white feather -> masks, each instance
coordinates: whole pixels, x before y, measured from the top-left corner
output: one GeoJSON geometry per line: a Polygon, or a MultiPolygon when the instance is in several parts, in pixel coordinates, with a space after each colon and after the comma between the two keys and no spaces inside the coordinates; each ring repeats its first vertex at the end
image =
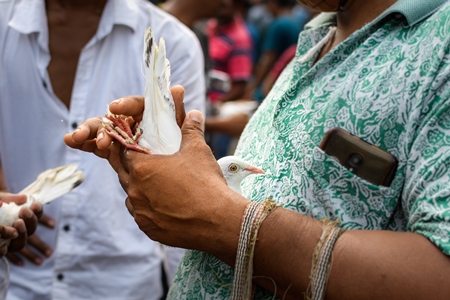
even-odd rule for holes
{"type": "Polygon", "coordinates": [[[154,36],[152,31],[149,27],[145,32],[144,43],[144,53],[143,55],[146,79],[145,98],[145,106],[143,114],[143,118],[139,125],[138,130],[142,130],[142,135],[137,143],[141,146],[148,149],[155,154],[171,154],[179,150],[181,139],[181,132],[176,122],[174,101],[170,91],[170,64],[166,57],[165,41],[160,37],[159,46],[156,45],[154,36]]]}
{"type": "MultiPolygon", "coordinates": [[[[19,218],[19,211],[24,206],[29,206],[36,201],[45,204],[67,193],[82,183],[84,179],[82,171],[77,171],[77,166],[74,164],[69,165],[47,170],[38,175],[37,179],[19,193],[27,196],[27,202],[21,205],[17,205],[14,203],[3,203],[0,208],[0,224],[4,226],[12,226],[15,221],[19,218]]],[[[9,241],[0,238],[0,244],[9,241]]]]}

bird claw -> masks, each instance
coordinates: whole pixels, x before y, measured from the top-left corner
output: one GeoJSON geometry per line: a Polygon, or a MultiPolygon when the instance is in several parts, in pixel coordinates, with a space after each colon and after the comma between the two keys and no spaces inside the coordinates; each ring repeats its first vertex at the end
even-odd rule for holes
{"type": "Polygon", "coordinates": [[[152,153],[147,149],[138,145],[138,141],[142,134],[142,129],[138,129],[134,135],[131,126],[131,117],[126,117],[121,115],[105,114],[105,118],[102,123],[103,126],[111,137],[116,140],[128,149],[147,154],[152,153]]]}

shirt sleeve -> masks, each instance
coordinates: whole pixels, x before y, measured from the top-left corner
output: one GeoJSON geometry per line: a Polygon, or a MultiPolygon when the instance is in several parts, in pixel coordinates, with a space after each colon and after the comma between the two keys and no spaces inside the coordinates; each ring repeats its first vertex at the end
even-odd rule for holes
{"type": "MultiPolygon", "coordinates": [[[[403,202],[408,218],[408,230],[421,234],[427,238],[443,251],[446,255],[450,255],[450,74],[443,79],[444,83],[431,99],[420,108],[422,112],[429,111],[422,120],[417,120],[419,127],[412,145],[410,158],[407,163],[405,187],[406,198],[403,202]]],[[[446,65],[447,70],[450,65],[446,65]]]]}

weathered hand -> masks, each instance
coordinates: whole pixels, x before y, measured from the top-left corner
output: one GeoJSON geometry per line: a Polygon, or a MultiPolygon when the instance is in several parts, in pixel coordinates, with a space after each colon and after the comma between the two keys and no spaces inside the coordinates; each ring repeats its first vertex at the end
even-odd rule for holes
{"type": "MultiPolygon", "coordinates": [[[[42,205],[39,203],[35,203],[28,207],[23,207],[19,213],[19,219],[15,221],[12,227],[0,224],[0,236],[6,240],[11,239],[10,245],[4,244],[0,247],[0,257],[5,255],[9,251],[17,251],[23,248],[26,244],[28,235],[33,234],[37,226],[38,218],[43,214],[42,205]]],[[[13,202],[19,205],[25,203],[27,199],[25,195],[19,195],[2,192],[0,194],[0,202],[9,203],[13,202]]]]}
{"type": "MultiPolygon", "coordinates": [[[[26,246],[19,249],[17,249],[21,251],[15,253],[11,251],[6,255],[10,262],[16,265],[20,266],[24,266],[24,258],[30,261],[36,265],[41,265],[44,258],[49,258],[54,251],[34,233],[34,229],[27,238],[28,242],[26,246]]],[[[43,214],[39,219],[39,223],[49,228],[54,228],[55,223],[54,219],[47,215],[43,214]]]]}
{"type": "Polygon", "coordinates": [[[121,153],[121,160],[123,168],[119,168],[118,172],[120,181],[128,196],[126,203],[127,207],[142,231],[152,239],[167,245],[201,250],[212,253],[223,247],[225,243],[229,247],[237,247],[241,219],[248,201],[228,188],[221,171],[210,149],[205,143],[203,135],[203,117],[199,111],[191,111],[186,118],[182,126],[182,140],[180,151],[172,155],[150,155],[127,150],[121,153]]]}
{"type": "MultiPolygon", "coordinates": [[[[107,159],[116,172],[120,166],[119,153],[120,147],[117,143],[113,143],[112,139],[106,132],[102,125],[102,117],[95,117],[85,120],[73,133],[69,133],[64,136],[64,141],[69,147],[87,152],[91,152],[100,157],[107,159]]],[[[111,113],[120,115],[131,116],[135,122],[141,121],[144,108],[144,97],[140,96],[127,96],[114,101],[110,103],[109,108],[111,113]]],[[[178,85],[171,88],[171,92],[173,97],[176,109],[176,118],[177,122],[180,127],[185,117],[184,102],[183,104],[184,94],[184,88],[178,85]]]]}

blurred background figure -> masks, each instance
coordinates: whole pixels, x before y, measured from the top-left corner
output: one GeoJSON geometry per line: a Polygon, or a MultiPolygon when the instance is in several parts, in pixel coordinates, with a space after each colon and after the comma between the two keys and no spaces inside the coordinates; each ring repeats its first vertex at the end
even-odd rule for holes
{"type": "MultiPolygon", "coordinates": [[[[222,103],[242,98],[244,94],[246,86],[251,77],[252,69],[252,52],[253,46],[251,37],[243,18],[242,13],[245,0],[226,0],[223,8],[219,13],[217,17],[209,21],[207,30],[209,42],[209,57],[211,61],[211,69],[209,73],[210,84],[208,91],[208,99],[212,105],[213,111],[212,116],[216,117],[228,117],[228,115],[224,116],[220,113],[222,103]]],[[[210,136],[210,145],[216,157],[220,158],[228,154],[228,149],[231,137],[225,134],[215,133],[210,136]]],[[[208,128],[206,132],[211,133],[211,127],[208,128]]]]}
{"type": "Polygon", "coordinates": [[[272,14],[273,19],[266,29],[262,29],[262,46],[260,51],[260,55],[254,69],[252,81],[247,85],[246,90],[245,97],[251,99],[256,99],[261,101],[263,97],[260,86],[269,72],[279,57],[291,46],[297,43],[299,33],[308,19],[307,12],[303,7],[297,5],[296,0],[265,0],[266,9],[272,14]]]}
{"type": "Polygon", "coordinates": [[[297,44],[293,44],[285,50],[279,58],[278,58],[269,72],[262,82],[262,89],[261,91],[262,95],[263,100],[270,91],[275,82],[285,67],[291,62],[295,55],[297,47],[297,44]]]}
{"type": "Polygon", "coordinates": [[[211,68],[211,63],[209,57],[209,51],[208,38],[205,25],[206,21],[217,16],[224,7],[226,0],[169,0],[165,1],[160,1],[159,5],[161,8],[175,17],[194,32],[198,39],[201,45],[204,58],[204,70],[206,89],[209,85],[208,73],[211,68]]]}
{"type": "MultiPolygon", "coordinates": [[[[240,7],[245,0],[225,0],[225,5],[219,13],[217,17],[208,23],[209,55],[212,65],[213,74],[224,74],[220,81],[226,82],[228,77],[229,85],[215,85],[212,81],[208,94],[209,100],[213,102],[221,102],[239,99],[244,95],[245,87],[251,76],[252,68],[252,58],[251,54],[253,45],[250,34],[243,20],[240,7]]],[[[212,75],[213,79],[218,75],[212,75]]]]}
{"type": "Polygon", "coordinates": [[[263,0],[249,0],[250,4],[245,17],[246,23],[252,36],[253,42],[253,59],[254,65],[259,60],[260,53],[262,46],[262,38],[269,24],[273,21],[273,17],[272,13],[268,10],[267,6],[263,0]]]}

